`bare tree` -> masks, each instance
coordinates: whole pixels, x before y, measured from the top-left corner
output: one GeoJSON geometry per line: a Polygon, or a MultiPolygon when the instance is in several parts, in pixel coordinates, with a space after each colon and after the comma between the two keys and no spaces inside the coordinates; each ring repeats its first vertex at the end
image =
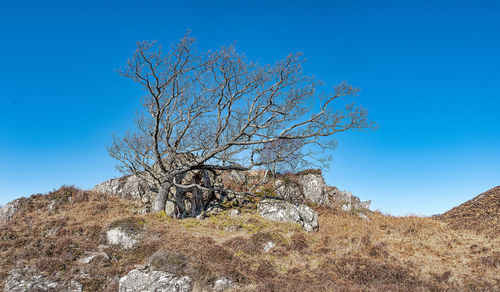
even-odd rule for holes
{"type": "MultiPolygon", "coordinates": [[[[353,129],[371,128],[373,124],[367,120],[366,110],[353,104],[338,103],[343,107],[333,106],[341,97],[354,96],[359,90],[344,82],[334,87],[333,92],[322,91],[320,82],[303,74],[302,67],[303,60],[300,54],[292,54],[273,65],[261,65],[250,62],[242,55],[236,52],[233,45],[204,53],[195,52],[194,39],[187,34],[169,50],[165,51],[154,42],[140,42],[126,67],[120,70],[122,75],[140,84],[146,92],[142,99],[143,110],[137,116],[137,130],[126,134],[123,138],[114,137],[114,142],[108,149],[111,156],[121,161],[121,171],[136,174],[155,184],[159,190],[153,204],[153,211],[163,211],[168,198],[176,203],[178,218],[185,214],[184,197],[187,190],[197,190],[205,192],[222,191],[233,192],[215,185],[204,176],[187,181],[183,179],[189,172],[198,171],[214,174],[221,171],[236,170],[245,171],[280,162],[300,153],[300,159],[314,158],[319,161],[325,161],[325,151],[336,147],[333,134],[353,129]],[[271,143],[285,143],[293,147],[283,147],[279,155],[264,156],[260,155],[271,143]]],[[[192,200],[194,212],[202,212],[211,196],[192,200]]]]}
{"type": "MultiPolygon", "coordinates": [[[[266,168],[272,173],[275,178],[278,173],[285,173],[296,172],[312,165],[312,163],[306,159],[308,155],[304,155],[302,148],[303,148],[302,141],[298,139],[284,139],[265,143],[262,147],[258,154],[259,161],[266,161],[266,168]]],[[[325,161],[325,156],[321,156],[321,161],[325,161]]]]}

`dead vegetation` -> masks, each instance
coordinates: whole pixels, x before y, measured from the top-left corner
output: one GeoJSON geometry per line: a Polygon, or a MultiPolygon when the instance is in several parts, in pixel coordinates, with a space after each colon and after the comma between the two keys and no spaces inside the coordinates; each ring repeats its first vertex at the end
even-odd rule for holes
{"type": "Polygon", "coordinates": [[[351,214],[336,209],[318,208],[320,231],[306,234],[298,225],[272,222],[262,219],[253,210],[245,209],[237,217],[230,217],[227,211],[201,221],[194,219],[174,220],[162,214],[135,214],[136,206],[131,202],[69,187],[64,187],[47,195],[36,195],[21,201],[21,209],[10,222],[0,230],[0,288],[11,269],[32,266],[49,277],[62,280],[73,279],[83,284],[85,291],[117,291],[117,277],[123,276],[138,264],[149,264],[156,269],[189,276],[195,281],[195,290],[210,287],[218,277],[227,277],[237,282],[241,291],[454,291],[497,291],[500,286],[500,238],[473,230],[449,228],[448,224],[434,218],[408,217],[392,217],[376,212],[370,215],[371,222],[366,222],[351,214]],[[103,233],[116,225],[140,234],[141,241],[131,251],[106,245],[103,233]],[[97,257],[88,264],[77,263],[87,251],[104,251],[112,260],[97,257]],[[272,241],[275,246],[265,253],[263,246],[272,241]]]}
{"type": "Polygon", "coordinates": [[[488,234],[492,238],[500,236],[500,186],[497,186],[456,207],[437,217],[437,218],[446,222],[454,229],[465,229],[474,230],[479,232],[488,234]]]}

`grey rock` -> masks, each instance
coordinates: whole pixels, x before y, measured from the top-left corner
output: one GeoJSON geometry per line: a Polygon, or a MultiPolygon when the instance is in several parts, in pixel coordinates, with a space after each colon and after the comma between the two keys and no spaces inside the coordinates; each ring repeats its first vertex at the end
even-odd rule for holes
{"type": "Polygon", "coordinates": [[[165,212],[167,216],[171,217],[175,217],[176,211],[176,207],[175,202],[171,201],[172,200],[167,200],[165,207],[165,212]]]}
{"type": "Polygon", "coordinates": [[[151,271],[147,272],[134,269],[124,276],[119,281],[119,292],[184,292],[192,291],[191,280],[188,276],[178,277],[172,274],[160,271],[151,271]]]}
{"type": "Polygon", "coordinates": [[[0,208],[0,227],[7,223],[15,214],[19,208],[20,199],[16,199],[16,200],[10,202],[0,208]]]}
{"type": "Polygon", "coordinates": [[[362,201],[357,197],[353,195],[347,191],[342,191],[335,187],[331,187],[327,189],[327,193],[330,198],[330,206],[334,207],[338,207],[347,212],[361,213],[365,213],[370,212],[370,207],[371,201],[362,201]]]}
{"type": "Polygon", "coordinates": [[[221,277],[215,281],[213,288],[214,291],[221,291],[232,288],[237,288],[238,286],[237,284],[232,281],[232,280],[225,277],[221,277]]]}
{"type": "Polygon", "coordinates": [[[367,222],[371,222],[371,218],[370,220],[366,215],[362,213],[358,213],[358,215],[357,213],[358,217],[362,219],[362,220],[367,222]]]}
{"type": "Polygon", "coordinates": [[[56,200],[51,200],[47,206],[47,208],[50,214],[53,214],[54,213],[55,209],[56,200]]]}
{"type": "Polygon", "coordinates": [[[77,282],[72,280],[69,282],[61,282],[50,279],[49,278],[39,274],[32,267],[26,267],[22,269],[16,269],[11,271],[5,280],[4,290],[11,292],[40,291],[57,291],[80,292],[82,291],[82,285],[77,282]]]}
{"type": "Polygon", "coordinates": [[[203,211],[203,212],[196,216],[197,221],[198,220],[202,220],[206,219],[206,212],[203,211]]]}
{"type": "Polygon", "coordinates": [[[140,270],[144,270],[148,269],[149,266],[146,264],[135,264],[134,267],[135,269],[140,270]]]}
{"type": "Polygon", "coordinates": [[[101,251],[105,249],[107,249],[111,246],[102,244],[98,246],[98,250],[101,251]]]}
{"type": "Polygon", "coordinates": [[[118,178],[109,180],[99,184],[94,187],[94,191],[100,192],[109,195],[116,196],[122,198],[133,200],[141,200],[142,197],[147,196],[150,198],[152,194],[156,194],[157,192],[153,186],[147,183],[137,175],[129,175],[122,177],[118,178]]]}
{"type": "Polygon", "coordinates": [[[310,173],[310,174],[299,175],[299,181],[302,186],[302,192],[305,198],[310,201],[316,204],[321,205],[328,205],[329,202],[328,197],[324,192],[325,184],[322,174],[314,174],[310,173]]]}
{"type": "Polygon", "coordinates": [[[96,257],[100,257],[108,261],[112,259],[105,253],[103,252],[85,252],[83,257],[78,260],[78,263],[81,264],[88,264],[92,262],[96,257]]]}
{"type": "Polygon", "coordinates": [[[106,237],[109,244],[113,245],[117,245],[123,248],[128,249],[129,249],[135,246],[138,242],[135,235],[126,231],[119,227],[118,227],[111,229],[106,232],[106,237]]]}
{"type": "Polygon", "coordinates": [[[242,212],[238,209],[233,209],[229,212],[229,216],[231,217],[235,217],[237,216],[242,212]]]}
{"type": "Polygon", "coordinates": [[[325,190],[330,199],[330,202],[331,206],[336,207],[341,207],[343,206],[351,203],[351,197],[352,197],[351,193],[346,191],[342,191],[335,187],[329,187],[325,190]]]}
{"type": "Polygon", "coordinates": [[[265,252],[269,252],[274,246],[275,248],[275,244],[273,242],[269,241],[270,242],[265,243],[263,249],[265,252]]]}
{"type": "Polygon", "coordinates": [[[247,178],[247,174],[243,171],[239,171],[233,170],[228,173],[229,180],[230,179],[234,181],[234,182],[238,184],[243,185],[247,184],[248,179],[247,178]]]}
{"type": "Polygon", "coordinates": [[[303,203],[304,201],[304,196],[302,192],[301,188],[297,183],[293,182],[289,182],[282,179],[277,179],[274,184],[275,184],[276,193],[277,197],[278,197],[293,203],[303,203]]]}
{"type": "Polygon", "coordinates": [[[307,231],[312,231],[318,229],[318,214],[314,210],[307,206],[300,204],[292,204],[286,201],[277,200],[271,199],[267,199],[262,201],[258,205],[258,211],[260,215],[264,218],[269,219],[274,221],[285,222],[297,223],[301,226],[307,231]]]}

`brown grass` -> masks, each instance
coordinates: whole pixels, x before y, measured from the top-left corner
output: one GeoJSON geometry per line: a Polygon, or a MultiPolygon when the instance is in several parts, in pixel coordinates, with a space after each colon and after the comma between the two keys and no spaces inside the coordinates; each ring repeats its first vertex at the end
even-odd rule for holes
{"type": "Polygon", "coordinates": [[[217,278],[225,276],[238,282],[240,291],[474,291],[481,290],[498,291],[500,286],[500,238],[473,230],[449,228],[448,223],[432,218],[387,216],[376,212],[370,215],[371,222],[366,222],[353,215],[336,209],[318,208],[320,231],[306,234],[298,225],[272,222],[262,219],[252,210],[243,210],[242,214],[232,219],[226,212],[200,221],[194,219],[174,220],[161,214],[134,214],[138,207],[135,203],[69,187],[64,187],[47,195],[36,195],[21,201],[21,209],[0,232],[0,288],[10,270],[28,265],[55,279],[67,280],[71,278],[83,284],[85,291],[116,291],[117,282],[112,280],[124,275],[138,264],[150,263],[157,269],[191,276],[198,290],[210,287],[217,278]],[[90,264],[78,264],[77,260],[88,251],[97,251],[100,245],[105,244],[103,231],[118,225],[139,234],[143,240],[130,251],[111,246],[101,247],[113,260],[97,259],[90,264]],[[262,246],[271,240],[276,246],[266,253],[262,246]],[[47,207],[52,204],[52,213],[47,207]]]}

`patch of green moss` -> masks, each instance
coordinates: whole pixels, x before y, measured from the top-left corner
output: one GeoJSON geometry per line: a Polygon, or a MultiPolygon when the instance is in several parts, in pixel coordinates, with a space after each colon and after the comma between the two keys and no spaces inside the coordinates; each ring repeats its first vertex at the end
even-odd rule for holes
{"type": "Polygon", "coordinates": [[[185,228],[189,228],[187,229],[198,227],[200,225],[200,221],[196,219],[188,218],[186,219],[180,220],[179,223],[185,228]]]}
{"type": "Polygon", "coordinates": [[[250,233],[256,233],[260,231],[264,227],[253,224],[249,223],[250,224],[241,224],[242,228],[250,233]]]}

